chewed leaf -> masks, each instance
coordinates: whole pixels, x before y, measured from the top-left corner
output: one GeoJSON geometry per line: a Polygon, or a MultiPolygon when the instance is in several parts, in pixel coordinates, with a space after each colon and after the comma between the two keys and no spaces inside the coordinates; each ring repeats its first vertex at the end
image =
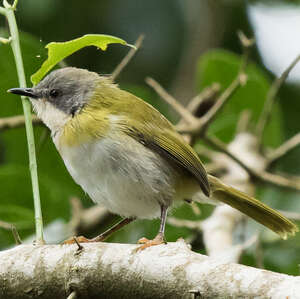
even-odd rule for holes
{"type": "Polygon", "coordinates": [[[48,50],[48,58],[42,65],[38,71],[31,76],[31,82],[35,85],[58,63],[65,58],[84,47],[91,46],[95,46],[102,50],[106,50],[108,44],[115,43],[119,43],[125,45],[129,45],[125,41],[119,38],[112,36],[108,35],[94,34],[88,34],[78,38],[70,41],[64,42],[52,42],[45,46],[48,50]]]}

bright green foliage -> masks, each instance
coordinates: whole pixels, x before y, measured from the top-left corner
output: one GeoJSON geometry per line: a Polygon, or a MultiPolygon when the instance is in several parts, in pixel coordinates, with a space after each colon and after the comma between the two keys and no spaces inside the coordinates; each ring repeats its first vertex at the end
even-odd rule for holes
{"type": "Polygon", "coordinates": [[[95,46],[103,50],[106,50],[108,44],[119,43],[124,45],[128,44],[123,40],[113,36],[108,35],[92,34],[88,34],[78,38],[70,41],[64,42],[52,42],[45,46],[48,50],[48,59],[44,62],[39,70],[31,76],[31,83],[36,84],[58,63],[75,52],[85,47],[90,46],[95,46]]]}

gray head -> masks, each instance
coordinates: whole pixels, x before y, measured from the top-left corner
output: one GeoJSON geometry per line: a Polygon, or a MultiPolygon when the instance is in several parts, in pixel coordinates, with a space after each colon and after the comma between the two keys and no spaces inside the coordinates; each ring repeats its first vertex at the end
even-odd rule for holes
{"type": "Polygon", "coordinates": [[[26,89],[16,88],[10,89],[9,92],[30,97],[34,106],[36,106],[36,100],[42,99],[48,102],[61,111],[68,115],[74,115],[82,108],[90,97],[90,93],[94,91],[95,85],[99,80],[99,74],[82,69],[70,67],[54,70],[47,76],[36,86],[32,88],[24,88],[26,89]]]}
{"type": "Polygon", "coordinates": [[[97,84],[101,80],[105,80],[105,78],[100,76],[96,73],[82,69],[70,67],[66,67],[52,72],[42,80],[39,84],[32,88],[15,88],[8,90],[9,92],[20,95],[28,96],[30,99],[34,109],[38,116],[53,132],[56,132],[62,128],[70,118],[74,117],[84,106],[91,98],[97,84]]]}

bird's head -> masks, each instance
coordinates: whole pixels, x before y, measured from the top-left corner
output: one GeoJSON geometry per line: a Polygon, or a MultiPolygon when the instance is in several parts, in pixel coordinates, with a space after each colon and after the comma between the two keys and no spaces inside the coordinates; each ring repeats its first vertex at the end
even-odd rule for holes
{"type": "Polygon", "coordinates": [[[55,131],[63,127],[66,122],[80,112],[83,108],[91,99],[97,85],[104,79],[96,73],[82,69],[71,67],[66,67],[52,72],[42,80],[39,84],[32,88],[11,88],[8,92],[29,97],[34,109],[38,116],[50,129],[55,131]]]}

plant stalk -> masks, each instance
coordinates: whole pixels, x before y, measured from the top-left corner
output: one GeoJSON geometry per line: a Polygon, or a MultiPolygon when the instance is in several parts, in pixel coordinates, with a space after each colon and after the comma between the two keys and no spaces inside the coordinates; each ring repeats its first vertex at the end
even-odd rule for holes
{"type": "MultiPolygon", "coordinates": [[[[29,161],[29,165],[31,176],[34,204],[35,217],[36,235],[36,240],[37,244],[44,244],[43,233],[43,227],[42,214],[40,200],[39,187],[37,169],[36,155],[34,137],[32,122],[31,107],[29,100],[22,96],[21,98],[22,102],[25,120],[25,126],[27,138],[28,145],[29,161]]],[[[18,29],[15,17],[14,10],[14,6],[5,8],[5,14],[7,18],[10,32],[11,36],[11,45],[13,52],[15,60],[19,82],[21,88],[26,88],[26,82],[24,69],[20,45],[18,29]]]]}

